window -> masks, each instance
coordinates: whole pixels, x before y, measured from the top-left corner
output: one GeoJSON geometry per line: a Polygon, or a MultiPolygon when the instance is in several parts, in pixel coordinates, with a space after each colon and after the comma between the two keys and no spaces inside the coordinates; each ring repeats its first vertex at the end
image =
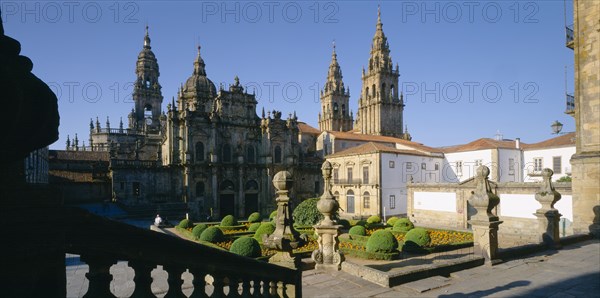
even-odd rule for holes
{"type": "Polygon", "coordinates": [[[508,163],[509,176],[510,175],[514,175],[514,160],[513,158],[509,158],[508,163]]]}
{"type": "Polygon", "coordinates": [[[336,184],[339,182],[339,171],[338,169],[334,169],[333,172],[333,183],[336,184]]]}
{"type": "Polygon", "coordinates": [[[195,155],[196,161],[201,162],[199,161],[204,161],[204,146],[202,142],[197,142],[195,146],[195,155]]]}
{"type": "Polygon", "coordinates": [[[455,164],[456,169],[456,173],[458,176],[462,175],[463,169],[462,165],[462,161],[457,161],[455,164]]]}
{"type": "Polygon", "coordinates": [[[421,163],[421,168],[422,170],[426,170],[426,163],[421,163]]]}
{"type": "Polygon", "coordinates": [[[434,168],[436,171],[439,170],[439,163],[436,163],[435,166],[435,168],[434,168]]]}
{"type": "Polygon", "coordinates": [[[222,148],[223,148],[222,152],[222,156],[223,162],[231,162],[231,146],[228,144],[224,144],[222,148]]]}
{"type": "Polygon", "coordinates": [[[355,200],[354,193],[352,190],[348,190],[346,195],[347,203],[347,207],[346,212],[349,213],[354,213],[355,211],[355,200]]]}
{"type": "Polygon", "coordinates": [[[557,156],[553,157],[553,170],[554,174],[559,174],[561,173],[562,163],[561,156],[557,156]]]}
{"type": "Polygon", "coordinates": [[[369,192],[364,192],[363,195],[363,208],[365,209],[369,209],[370,207],[370,196],[369,192]]]}
{"type": "Polygon", "coordinates": [[[389,197],[389,201],[390,209],[395,209],[396,202],[395,201],[395,195],[390,195],[389,197]]]}
{"type": "Polygon", "coordinates": [[[477,159],[476,161],[475,159],[475,168],[477,168],[482,165],[482,161],[481,159],[477,159]]]}
{"type": "Polygon", "coordinates": [[[368,166],[364,166],[363,169],[363,184],[368,184],[369,182],[369,168],[368,166]]]}
{"type": "Polygon", "coordinates": [[[543,167],[543,159],[541,158],[534,158],[534,171],[537,172],[541,172],[543,167]]]}
{"type": "Polygon", "coordinates": [[[395,168],[395,162],[393,161],[389,161],[389,168],[395,168]]]}
{"type": "Polygon", "coordinates": [[[246,158],[248,163],[255,163],[255,151],[254,146],[248,146],[247,149],[247,154],[246,158]]]}
{"type": "Polygon", "coordinates": [[[141,193],[140,187],[140,183],[138,182],[134,182],[132,183],[133,187],[133,195],[139,197],[141,193]]]}
{"type": "Polygon", "coordinates": [[[274,162],[279,164],[280,163],[282,162],[282,151],[280,146],[276,146],[274,150],[274,162]]]}
{"type": "Polygon", "coordinates": [[[352,170],[353,170],[352,167],[348,167],[347,170],[347,181],[350,185],[351,184],[353,179],[352,170]]]}

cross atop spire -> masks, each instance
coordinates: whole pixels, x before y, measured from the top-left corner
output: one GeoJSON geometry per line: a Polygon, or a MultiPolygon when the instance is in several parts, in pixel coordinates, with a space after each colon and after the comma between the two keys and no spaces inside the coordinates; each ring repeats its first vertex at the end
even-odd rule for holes
{"type": "Polygon", "coordinates": [[[151,49],[150,43],[151,41],[149,36],[149,32],[148,30],[149,28],[147,24],[145,28],[144,46],[145,49],[151,49]]]}
{"type": "Polygon", "coordinates": [[[382,25],[381,20],[381,16],[380,5],[378,5],[378,19],[377,24],[378,26],[382,25]]]}

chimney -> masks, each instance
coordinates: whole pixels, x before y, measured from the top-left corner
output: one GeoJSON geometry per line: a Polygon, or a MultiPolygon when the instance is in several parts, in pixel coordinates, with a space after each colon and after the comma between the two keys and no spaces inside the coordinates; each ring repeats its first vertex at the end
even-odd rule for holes
{"type": "Polygon", "coordinates": [[[520,138],[516,138],[515,141],[515,145],[516,149],[520,149],[520,138]]]}

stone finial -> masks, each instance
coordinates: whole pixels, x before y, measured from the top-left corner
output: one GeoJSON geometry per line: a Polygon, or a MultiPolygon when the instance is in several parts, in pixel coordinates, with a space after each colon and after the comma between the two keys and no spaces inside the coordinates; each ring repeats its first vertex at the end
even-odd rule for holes
{"type": "Polygon", "coordinates": [[[490,171],[488,167],[481,165],[476,171],[476,189],[473,193],[469,199],[469,201],[474,208],[477,209],[477,214],[474,216],[479,219],[498,220],[498,217],[493,214],[492,211],[500,202],[500,200],[498,196],[492,192],[488,177],[489,177],[490,171]],[[488,216],[485,219],[484,216],[488,216]]]}
{"type": "Polygon", "coordinates": [[[550,210],[555,209],[554,206],[557,201],[561,199],[561,194],[556,191],[553,186],[551,180],[553,173],[552,169],[547,168],[542,169],[542,186],[540,187],[540,191],[536,193],[535,198],[542,206],[541,210],[550,210]]]}
{"type": "Polygon", "coordinates": [[[336,213],[339,208],[339,203],[335,199],[331,191],[331,186],[332,166],[329,161],[325,161],[321,168],[324,181],[325,180],[324,191],[320,199],[317,204],[317,209],[324,215],[324,219],[321,221],[320,225],[331,225],[335,224],[331,217],[336,213]]]}

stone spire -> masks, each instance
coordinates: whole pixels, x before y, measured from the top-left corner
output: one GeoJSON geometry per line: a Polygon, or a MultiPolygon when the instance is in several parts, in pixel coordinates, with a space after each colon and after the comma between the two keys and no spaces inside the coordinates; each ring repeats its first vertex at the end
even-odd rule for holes
{"type": "Polygon", "coordinates": [[[204,61],[201,56],[201,47],[199,44],[197,48],[198,51],[196,60],[194,62],[194,75],[206,76],[205,65],[204,61]]]}
{"type": "Polygon", "coordinates": [[[349,113],[349,89],[344,88],[343,78],[341,68],[337,60],[336,45],[334,40],[332,48],[332,56],[325,85],[321,93],[321,111],[319,119],[319,128],[323,131],[327,130],[332,131],[347,131],[352,129],[353,120],[349,113]]]}
{"type": "Polygon", "coordinates": [[[342,72],[339,64],[337,60],[336,48],[335,41],[333,43],[332,57],[329,69],[327,80],[325,84],[324,91],[325,93],[330,92],[344,92],[344,85],[342,79],[342,72]]]}
{"type": "Polygon", "coordinates": [[[133,123],[129,123],[134,128],[140,128],[140,124],[144,123],[149,120],[146,119],[146,112],[150,111],[151,115],[150,119],[151,121],[150,129],[157,129],[159,124],[158,120],[161,113],[161,108],[163,97],[161,91],[161,87],[158,80],[160,74],[159,69],[158,62],[155,55],[151,49],[148,27],[146,25],[143,46],[136,63],[136,81],[134,85],[134,89],[132,95],[135,105],[133,123]]]}
{"type": "Polygon", "coordinates": [[[149,35],[149,28],[146,24],[145,31],[144,44],[143,48],[146,49],[151,49],[151,44],[150,46],[151,41],[149,35]]]}

